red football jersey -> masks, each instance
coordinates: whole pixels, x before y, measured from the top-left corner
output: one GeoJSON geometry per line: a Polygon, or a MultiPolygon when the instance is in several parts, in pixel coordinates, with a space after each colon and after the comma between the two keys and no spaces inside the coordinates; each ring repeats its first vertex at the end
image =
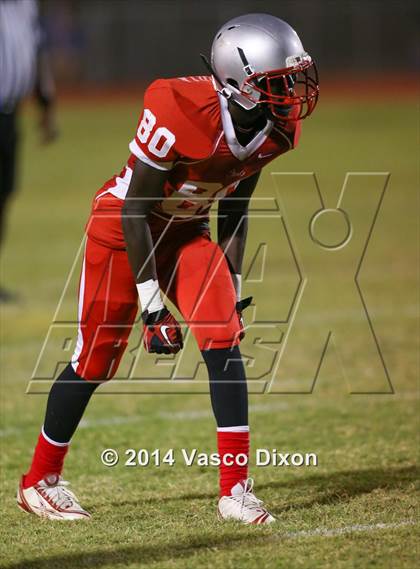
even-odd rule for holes
{"type": "Polygon", "coordinates": [[[290,122],[284,128],[269,121],[247,146],[242,146],[237,140],[226,99],[216,91],[211,76],[191,76],[171,79],[158,79],[150,85],[144,96],[144,109],[139,121],[136,134],[129,146],[131,153],[126,166],[119,175],[112,178],[97,192],[97,198],[109,192],[123,201],[127,192],[136,158],[160,170],[169,170],[168,180],[164,188],[166,197],[154,208],[153,213],[159,217],[182,221],[207,214],[214,200],[231,194],[242,180],[255,173],[272,160],[295,147],[298,141],[300,132],[300,121],[290,122]]]}

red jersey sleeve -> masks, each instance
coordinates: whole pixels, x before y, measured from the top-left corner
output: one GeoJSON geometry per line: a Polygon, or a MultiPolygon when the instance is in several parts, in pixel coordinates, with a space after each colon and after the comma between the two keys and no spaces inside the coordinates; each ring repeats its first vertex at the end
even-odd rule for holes
{"type": "Polygon", "coordinates": [[[172,104],[173,98],[170,88],[164,80],[157,80],[150,85],[144,94],[144,107],[137,126],[136,134],[129,146],[130,151],[140,160],[156,168],[163,170],[170,170],[178,155],[176,133],[179,128],[179,121],[172,104]]]}
{"type": "Polygon", "coordinates": [[[139,159],[159,169],[168,170],[179,157],[195,160],[201,160],[211,155],[220,129],[219,121],[220,117],[218,100],[210,80],[197,80],[197,78],[175,78],[171,79],[160,79],[152,83],[146,91],[144,98],[144,109],[139,121],[136,135],[130,144],[130,151],[139,159]]]}

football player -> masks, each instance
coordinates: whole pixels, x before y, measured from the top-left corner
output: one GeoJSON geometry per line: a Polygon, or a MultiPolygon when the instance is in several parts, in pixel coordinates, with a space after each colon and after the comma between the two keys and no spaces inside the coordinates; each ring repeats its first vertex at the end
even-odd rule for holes
{"type": "Polygon", "coordinates": [[[131,153],[125,167],[96,193],[89,222],[79,293],[79,328],[77,346],[70,363],[51,387],[43,426],[29,471],[21,478],[17,500],[23,510],[52,519],[76,520],[90,517],[60,476],[71,439],[93,392],[99,384],[112,378],[124,353],[140,300],[144,347],[150,353],[175,354],[184,347],[180,325],[163,302],[161,291],[176,305],[194,335],[209,373],[211,402],[217,425],[218,451],[221,457],[218,511],[220,518],[256,524],[272,523],[275,519],[255,495],[247,467],[236,456],[249,453],[248,403],[245,371],[238,346],[244,334],[241,313],[251,299],[241,300],[241,273],[247,230],[247,208],[263,166],[297,146],[301,120],[313,113],[318,97],[317,69],[294,30],[283,20],[264,14],[250,14],[231,20],[216,33],[208,65],[210,75],[157,80],[151,84],[144,95],[144,107],[135,135],[129,146],[131,153]],[[214,201],[218,200],[218,241],[211,240],[208,213],[214,201]]]}

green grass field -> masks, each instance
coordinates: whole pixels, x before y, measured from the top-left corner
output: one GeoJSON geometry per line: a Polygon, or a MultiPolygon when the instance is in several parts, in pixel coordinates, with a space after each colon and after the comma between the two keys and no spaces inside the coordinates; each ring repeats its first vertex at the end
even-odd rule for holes
{"type": "MultiPolygon", "coordinates": [[[[110,103],[61,105],[60,114],[62,137],[55,146],[43,149],[37,145],[32,112],[24,114],[21,189],[12,208],[7,242],[2,261],[2,282],[20,292],[21,303],[2,307],[1,400],[2,517],[1,524],[1,567],[32,569],[75,569],[83,567],[223,568],[416,567],[417,548],[418,358],[418,209],[415,103],[393,105],[391,113],[386,102],[323,103],[304,125],[300,148],[277,160],[264,175],[256,197],[274,197],[277,189],[286,210],[285,219],[307,282],[300,319],[293,336],[295,342],[274,384],[282,394],[252,394],[251,403],[252,446],[291,452],[316,452],[318,467],[251,467],[259,497],[265,500],[279,521],[271,527],[245,527],[216,521],[217,468],[187,467],[180,460],[172,467],[103,467],[99,455],[104,448],[167,449],[196,448],[206,452],[215,451],[215,429],[206,392],[202,365],[194,377],[199,352],[188,342],[173,378],[195,377],[193,385],[182,386],[183,393],[154,394],[150,391],[177,391],[176,381],[150,386],[146,378],[168,378],[175,368],[142,355],[137,365],[133,391],[146,393],[111,395],[106,390],[118,391],[117,380],[93,398],[82,426],[74,438],[64,472],[84,506],[93,513],[92,521],[69,524],[49,523],[18,511],[14,498],[18,477],[27,468],[43,417],[46,395],[24,394],[81,240],[92,195],[107,177],[121,170],[139,110],[134,104],[110,103]],[[272,178],[271,172],[316,172],[327,207],[335,207],[346,172],[391,172],[391,176],[360,271],[358,279],[395,394],[349,394],[353,391],[390,391],[379,359],[365,342],[366,318],[354,299],[354,276],[363,246],[361,236],[355,232],[348,250],[324,256],[322,268],[310,240],[300,238],[306,233],[308,209],[316,200],[299,177],[272,178]],[[334,326],[333,342],[342,354],[337,358],[332,342],[325,355],[312,393],[295,394],[291,391],[311,391],[321,339],[334,326]]],[[[246,267],[251,267],[244,292],[255,296],[258,321],[285,320],[299,278],[278,216],[251,220],[246,267]],[[267,257],[263,279],[259,256],[252,263],[259,244],[266,243],[267,257]]],[[[243,346],[254,393],[269,379],[269,362],[279,347],[280,333],[289,331],[287,322],[262,333],[269,351],[262,352],[251,328],[243,346]]],[[[369,226],[380,188],[370,191],[364,178],[347,203],[361,229],[369,226]]],[[[72,318],[76,310],[76,274],[61,306],[60,319],[72,318]]],[[[318,229],[327,236],[334,230],[328,225],[318,229]]],[[[54,361],[47,355],[43,365],[50,369],[54,361]]]]}

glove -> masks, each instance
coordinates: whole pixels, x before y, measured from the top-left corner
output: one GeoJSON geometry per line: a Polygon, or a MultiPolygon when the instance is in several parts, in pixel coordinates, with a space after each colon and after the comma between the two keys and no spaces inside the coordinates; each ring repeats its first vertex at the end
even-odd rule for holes
{"type": "Polygon", "coordinates": [[[237,302],[236,305],[236,311],[238,316],[241,329],[239,333],[239,340],[242,341],[245,336],[244,323],[243,317],[242,314],[243,310],[247,308],[251,303],[254,297],[250,296],[237,302]]]}
{"type": "Polygon", "coordinates": [[[165,306],[163,309],[149,314],[147,310],[142,313],[143,325],[144,332],[143,341],[146,351],[150,353],[165,354],[176,353],[183,348],[183,342],[181,328],[179,324],[165,306]]]}

